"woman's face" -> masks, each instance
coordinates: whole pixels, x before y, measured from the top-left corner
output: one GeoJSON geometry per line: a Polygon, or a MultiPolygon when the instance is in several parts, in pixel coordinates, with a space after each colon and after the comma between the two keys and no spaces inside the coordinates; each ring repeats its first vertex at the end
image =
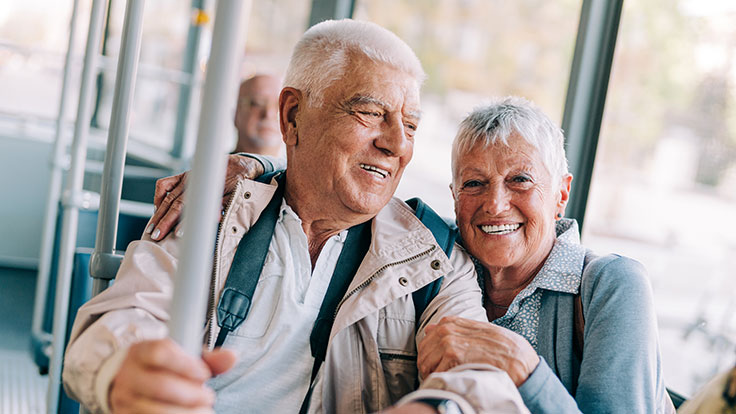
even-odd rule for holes
{"type": "Polygon", "coordinates": [[[518,135],[513,135],[508,139],[509,147],[501,143],[485,148],[481,145],[476,146],[458,156],[453,174],[452,189],[458,226],[466,248],[492,273],[500,269],[511,268],[531,274],[537,271],[548,255],[555,238],[555,223],[557,214],[564,214],[572,176],[568,174],[555,180],[547,170],[537,149],[518,135]]]}

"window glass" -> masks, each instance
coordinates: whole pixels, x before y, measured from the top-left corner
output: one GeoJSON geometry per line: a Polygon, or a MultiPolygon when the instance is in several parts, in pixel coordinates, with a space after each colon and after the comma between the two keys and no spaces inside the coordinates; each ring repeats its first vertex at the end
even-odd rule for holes
{"type": "Polygon", "coordinates": [[[689,396],[718,371],[724,370],[736,360],[736,281],[733,271],[736,266],[736,44],[736,4],[730,1],[656,0],[627,0],[624,4],[583,234],[584,244],[600,252],[615,252],[633,257],[644,263],[649,272],[655,295],[667,386],[689,396]]]}
{"type": "MultiPolygon", "coordinates": [[[[67,48],[69,23],[73,1],[63,0],[50,2],[42,0],[0,1],[0,92],[0,124],[6,133],[36,136],[41,133],[40,138],[50,139],[53,135],[53,130],[58,112],[64,57],[67,48]]],[[[80,62],[84,47],[86,30],[80,29],[88,25],[89,13],[89,2],[80,2],[77,21],[77,41],[75,46],[78,54],[76,62],[80,62]]],[[[76,107],[77,97],[74,93],[69,93],[68,108],[76,107]]],[[[78,90],[78,73],[72,73],[72,90],[78,90]]],[[[67,121],[72,122],[75,116],[67,111],[67,121]]]]}
{"type": "MultiPolygon", "coordinates": [[[[132,108],[130,131],[130,139],[164,150],[171,150],[176,123],[177,105],[181,84],[177,79],[187,78],[181,74],[186,45],[188,29],[193,17],[190,1],[168,0],[146,2],[144,9],[142,36],[139,65],[132,108]]],[[[122,38],[126,1],[112,0],[110,4],[110,14],[106,37],[103,41],[103,52],[107,59],[103,59],[105,70],[101,79],[103,83],[97,101],[96,111],[93,117],[93,125],[107,129],[109,125],[114,95],[115,74],[122,38]]],[[[205,32],[211,30],[210,25],[202,26],[205,32]]],[[[210,47],[203,42],[204,47],[210,47]]]]}
{"type": "Polygon", "coordinates": [[[429,76],[423,88],[422,104],[423,118],[417,134],[414,157],[404,174],[397,195],[403,198],[420,196],[444,216],[453,217],[452,199],[448,186],[451,180],[450,163],[450,148],[459,123],[473,108],[492,96],[521,95],[533,100],[555,120],[561,122],[581,4],[581,0],[563,0],[552,2],[540,0],[507,1],[495,0],[440,0],[417,2],[405,0],[356,0],[354,18],[375,22],[391,30],[408,43],[417,54],[429,76]]]}

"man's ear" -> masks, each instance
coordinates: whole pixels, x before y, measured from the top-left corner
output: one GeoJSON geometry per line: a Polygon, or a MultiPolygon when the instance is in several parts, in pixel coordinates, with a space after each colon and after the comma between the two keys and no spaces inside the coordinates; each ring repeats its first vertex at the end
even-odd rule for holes
{"type": "Polygon", "coordinates": [[[290,87],[285,87],[281,92],[279,98],[279,117],[280,127],[284,143],[288,146],[298,144],[298,139],[297,116],[305,97],[300,90],[290,87]]]}

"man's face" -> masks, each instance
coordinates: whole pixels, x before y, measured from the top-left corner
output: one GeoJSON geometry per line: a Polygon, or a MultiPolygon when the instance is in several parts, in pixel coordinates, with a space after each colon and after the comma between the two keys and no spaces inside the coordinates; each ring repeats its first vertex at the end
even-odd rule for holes
{"type": "Polygon", "coordinates": [[[419,120],[419,84],[411,76],[384,64],[379,64],[361,56],[352,58],[342,78],[334,82],[324,91],[322,103],[310,103],[306,98],[301,99],[295,121],[295,140],[286,139],[289,168],[300,176],[299,182],[309,186],[306,191],[318,192],[326,208],[336,209],[335,213],[346,212],[375,215],[386,205],[392,196],[413,153],[414,137],[419,120]]]}
{"type": "Polygon", "coordinates": [[[250,79],[241,85],[238,100],[234,124],[238,131],[238,139],[247,141],[243,143],[239,142],[238,147],[252,148],[254,149],[278,146],[282,141],[278,123],[278,101],[280,90],[279,81],[273,76],[261,75],[250,79]]]}

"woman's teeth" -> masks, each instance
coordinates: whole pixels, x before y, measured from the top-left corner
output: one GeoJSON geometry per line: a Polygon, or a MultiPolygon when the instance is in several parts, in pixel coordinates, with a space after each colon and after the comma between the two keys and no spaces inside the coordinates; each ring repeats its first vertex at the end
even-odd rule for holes
{"type": "Polygon", "coordinates": [[[514,224],[494,225],[484,225],[480,226],[481,230],[486,233],[489,234],[501,235],[510,233],[518,229],[522,225],[519,223],[514,224]]]}

